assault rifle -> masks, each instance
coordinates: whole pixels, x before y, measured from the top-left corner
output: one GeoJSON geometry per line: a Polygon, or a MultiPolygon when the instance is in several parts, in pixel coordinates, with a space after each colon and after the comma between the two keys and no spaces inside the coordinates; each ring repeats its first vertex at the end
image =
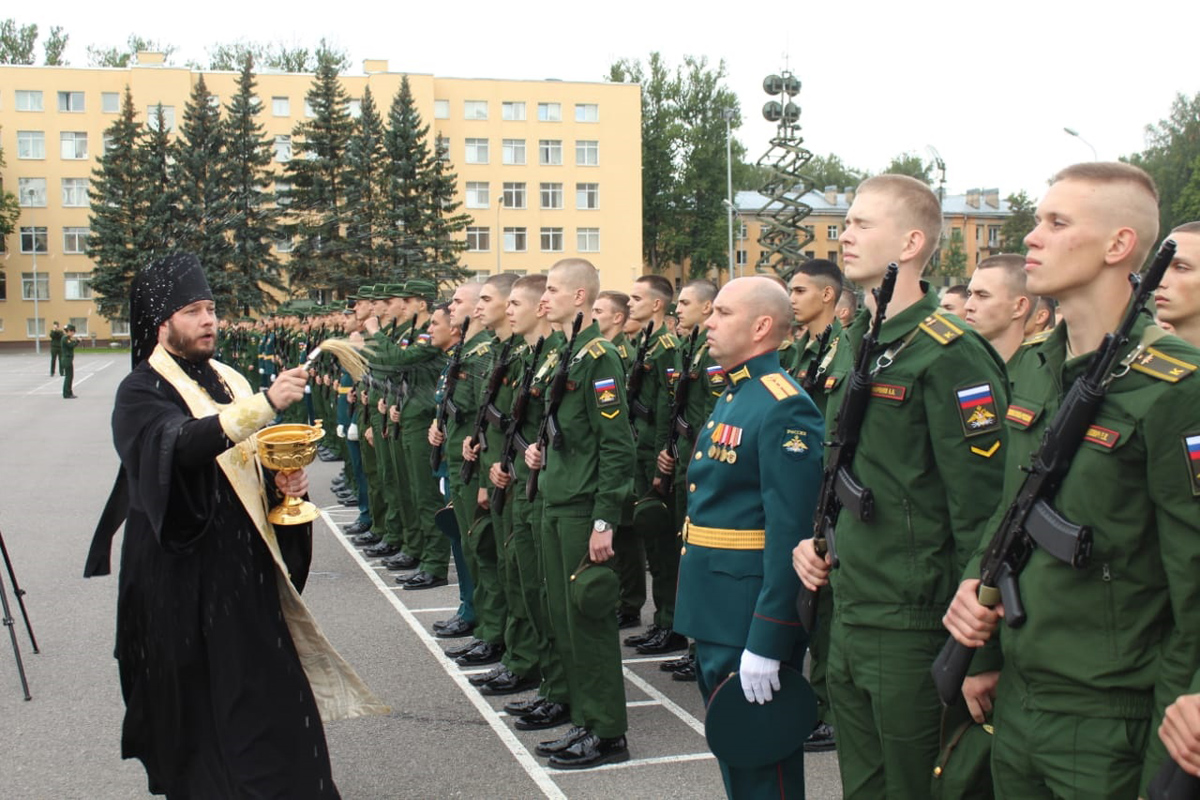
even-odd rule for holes
{"type": "MultiPolygon", "coordinates": [[[[699,329],[698,325],[692,331],[681,364],[681,373],[676,385],[671,412],[671,425],[666,449],[671,458],[678,462],[679,456],[678,441],[681,435],[690,441],[695,433],[693,427],[686,419],[687,402],[692,379],[691,364],[695,351],[699,329]]],[[[673,495],[675,474],[673,469],[670,474],[658,473],[660,481],[658,492],[665,497],[673,495]]]]}
{"type": "Polygon", "coordinates": [[[831,322],[816,339],[816,347],[812,358],[800,381],[800,386],[810,396],[817,385],[819,377],[818,372],[821,364],[829,350],[833,327],[831,322]]]}
{"type": "MultiPolygon", "coordinates": [[[[485,434],[489,419],[493,419],[498,428],[503,426],[503,415],[495,406],[495,401],[503,382],[504,376],[509,364],[509,357],[516,338],[515,334],[509,336],[490,375],[484,400],[477,413],[475,425],[468,444],[472,447],[478,444],[481,448],[480,455],[487,450],[485,434]],[[489,417],[489,408],[494,413],[489,417]]],[[[460,473],[463,484],[470,483],[479,465],[479,457],[474,461],[464,460],[460,473]]]]}
{"type": "MultiPolygon", "coordinates": [[[[545,338],[539,337],[533,348],[531,359],[523,374],[520,388],[514,397],[505,429],[501,458],[499,463],[502,470],[511,477],[515,475],[512,465],[519,449],[522,455],[529,445],[521,438],[520,430],[532,396],[532,384],[545,338]]],[[[503,512],[508,490],[493,486],[490,496],[490,507],[497,513],[503,512]]]]}
{"type": "MultiPolygon", "coordinates": [[[[653,423],[653,410],[640,401],[640,395],[644,381],[645,374],[648,370],[645,363],[653,334],[653,319],[648,322],[638,343],[635,360],[630,371],[626,389],[627,402],[630,410],[630,422],[632,427],[638,417],[653,423]]],[[[637,432],[634,426],[634,436],[636,441],[637,432]]]]}
{"type": "MultiPolygon", "coordinates": [[[[826,445],[828,454],[813,522],[813,541],[816,554],[822,557],[829,554],[833,568],[838,566],[834,534],[840,512],[845,508],[862,521],[869,521],[873,515],[873,495],[870,489],[861,485],[850,471],[860,437],[862,423],[870,397],[873,375],[872,352],[876,345],[894,289],[898,272],[895,262],[888,265],[882,285],[873,291],[876,307],[872,322],[861,343],[853,369],[847,377],[843,396],[835,421],[834,436],[826,445]]],[[[798,618],[809,633],[815,629],[818,593],[802,586],[797,602],[798,618]]]]}
{"type": "Polygon", "coordinates": [[[383,414],[383,425],[382,436],[385,440],[394,438],[393,424],[390,418],[390,407],[397,404],[397,389],[391,378],[387,378],[383,380],[384,392],[384,402],[385,410],[383,414]]]}
{"type": "MultiPolygon", "coordinates": [[[[1085,371],[1073,383],[1057,412],[1045,429],[1039,449],[1033,454],[1030,466],[1022,468],[1027,475],[981,559],[978,599],[989,608],[1003,601],[1007,625],[1017,629],[1027,620],[1019,594],[1017,579],[1036,546],[1076,569],[1084,567],[1092,554],[1092,529],[1066,520],[1050,504],[1069,470],[1073,459],[1106,396],[1121,351],[1128,345],[1132,328],[1174,257],[1175,242],[1169,239],[1164,242],[1144,279],[1129,275],[1134,292],[1126,314],[1115,332],[1106,334],[1085,371]]],[[[959,696],[974,650],[950,638],[933,664],[933,676],[941,701],[948,706],[959,696]]]]}
{"type": "MultiPolygon", "coordinates": [[[[453,353],[448,364],[443,389],[443,395],[436,408],[434,422],[438,431],[444,435],[448,416],[452,414],[457,421],[459,413],[451,398],[457,386],[463,351],[466,341],[466,335],[471,319],[469,315],[461,322],[459,342],[455,346],[453,353]]],[[[443,457],[443,449],[446,443],[432,449],[430,460],[432,470],[436,472],[440,469],[443,457]]]]}
{"type": "MultiPolygon", "coordinates": [[[[571,336],[562,350],[560,360],[551,379],[547,395],[547,406],[539,427],[536,443],[539,447],[544,468],[548,454],[548,448],[561,449],[563,445],[563,438],[557,422],[557,413],[567,390],[568,374],[583,316],[580,311],[573,322],[571,336]]],[[[532,469],[526,487],[526,498],[532,503],[538,492],[537,482],[541,469],[532,469]]]]}

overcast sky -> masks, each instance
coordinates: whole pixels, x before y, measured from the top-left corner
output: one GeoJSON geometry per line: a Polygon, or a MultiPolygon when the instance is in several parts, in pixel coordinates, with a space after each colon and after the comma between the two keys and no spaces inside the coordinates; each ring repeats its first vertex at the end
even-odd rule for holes
{"type": "Polygon", "coordinates": [[[762,77],[789,67],[804,84],[799,98],[804,145],[817,154],[838,153],[848,165],[878,171],[896,154],[936,148],[946,163],[949,194],[975,187],[999,187],[1002,196],[1021,189],[1040,197],[1048,177],[1068,163],[1092,159],[1091,148],[1062,130],[1070,126],[1093,145],[1102,160],[1142,150],[1145,125],[1165,117],[1177,92],[1191,97],[1200,90],[1196,37],[1200,27],[1200,3],[1157,0],[1117,3],[1010,0],[1006,2],[925,2],[723,3],[608,0],[593,3],[535,0],[432,2],[236,2],[216,0],[172,6],[138,0],[110,3],[58,0],[17,18],[18,23],[59,24],[72,36],[66,55],[72,65],[85,66],[87,44],[118,45],[132,32],[178,45],[177,64],[191,58],[205,62],[205,47],[224,40],[279,41],[310,47],[323,35],[348,52],[358,74],[363,58],[387,58],[391,70],[451,77],[602,80],[613,60],[625,57],[644,60],[655,49],[675,65],[688,54],[726,62],[728,85],[739,95],[745,124],[736,134],[751,161],[766,151],[775,126],[762,120],[762,77]]]}

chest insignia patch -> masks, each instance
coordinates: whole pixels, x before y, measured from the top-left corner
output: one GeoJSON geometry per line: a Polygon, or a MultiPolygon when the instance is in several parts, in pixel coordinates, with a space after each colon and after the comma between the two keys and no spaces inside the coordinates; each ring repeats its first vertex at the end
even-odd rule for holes
{"type": "MultiPolygon", "coordinates": [[[[875,382],[871,386],[871,397],[899,402],[903,402],[906,396],[906,387],[902,386],[875,382]]],[[[827,388],[830,388],[835,379],[831,377],[827,382],[827,388]]]]}
{"type": "Polygon", "coordinates": [[[806,435],[806,431],[795,429],[787,429],[784,436],[783,449],[789,456],[796,457],[801,456],[807,452],[809,448],[805,441],[806,435]]]}
{"type": "Polygon", "coordinates": [[[740,445],[744,429],[724,423],[720,423],[713,428],[711,438],[712,443],[707,452],[709,458],[723,463],[734,464],[737,460],[736,448],[740,445]]]}
{"type": "Polygon", "coordinates": [[[594,390],[596,394],[597,402],[598,406],[603,407],[617,405],[619,398],[617,393],[616,382],[612,377],[600,380],[594,381],[594,390]]]}
{"type": "Polygon", "coordinates": [[[1200,497],[1200,434],[1185,436],[1183,441],[1193,496],[1200,497]]]}
{"type": "Polygon", "coordinates": [[[431,343],[431,337],[429,333],[423,332],[418,335],[417,340],[418,344],[427,344],[431,343]]]}
{"type": "Polygon", "coordinates": [[[671,367],[666,367],[666,378],[668,385],[673,385],[676,381],[678,377],[678,372],[675,368],[671,367]]]}
{"type": "Polygon", "coordinates": [[[956,397],[965,436],[970,437],[989,432],[999,424],[998,413],[991,385],[986,383],[957,390],[956,397]]]}
{"type": "Polygon", "coordinates": [[[724,385],[726,382],[726,375],[723,369],[718,364],[714,364],[707,367],[706,371],[710,385],[724,385]]]}
{"type": "Polygon", "coordinates": [[[1015,405],[1010,405],[1007,410],[1006,416],[1006,420],[1022,428],[1028,429],[1036,417],[1035,412],[1025,408],[1015,405]]]}
{"type": "Polygon", "coordinates": [[[1120,436],[1119,432],[1094,424],[1089,427],[1084,436],[1084,440],[1104,447],[1111,450],[1116,444],[1120,436]]]}

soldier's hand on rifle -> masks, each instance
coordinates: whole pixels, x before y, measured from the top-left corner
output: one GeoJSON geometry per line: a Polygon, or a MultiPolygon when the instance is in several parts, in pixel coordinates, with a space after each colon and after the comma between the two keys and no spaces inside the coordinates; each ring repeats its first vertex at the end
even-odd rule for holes
{"type": "Polygon", "coordinates": [[[352,387],[347,394],[347,403],[352,405],[357,402],[357,391],[352,387]]]}
{"type": "Polygon", "coordinates": [[[489,493],[486,488],[480,487],[477,492],[477,506],[482,509],[486,510],[490,510],[490,502],[489,493]]]}
{"type": "Polygon", "coordinates": [[[542,463],[542,457],[539,443],[533,443],[526,449],[525,456],[526,465],[532,470],[541,469],[542,463]]]}
{"type": "Polygon", "coordinates": [[[1176,701],[1167,707],[1158,733],[1172,759],[1186,772],[1195,776],[1200,776],[1200,693],[1180,696],[1176,701]]]}
{"type": "Polygon", "coordinates": [[[349,335],[348,339],[353,346],[360,348],[366,343],[360,331],[355,331],[349,335]]]}
{"type": "Polygon", "coordinates": [[[400,413],[399,408],[395,405],[390,405],[387,412],[389,421],[393,423],[398,423],[400,420],[400,413]]]}
{"type": "Polygon", "coordinates": [[[993,634],[1003,616],[1003,604],[998,604],[993,610],[978,601],[978,588],[980,583],[979,579],[969,579],[961,583],[943,619],[943,624],[955,639],[964,646],[974,648],[982,646],[993,634]]]}
{"type": "Polygon", "coordinates": [[[512,481],[512,477],[508,472],[504,470],[501,464],[497,463],[492,465],[489,471],[489,479],[493,485],[501,489],[505,489],[512,481]]]}
{"type": "Polygon", "coordinates": [[[374,447],[374,436],[372,427],[369,426],[365,428],[364,438],[370,446],[374,447]]]}
{"type": "Polygon", "coordinates": [[[823,557],[816,554],[812,539],[808,538],[800,541],[793,551],[792,556],[793,568],[804,584],[810,591],[815,591],[828,583],[828,576],[831,569],[831,564],[827,556],[823,557]]]}
{"type": "Polygon", "coordinates": [[[307,372],[303,366],[287,370],[279,374],[266,393],[272,407],[280,412],[304,397],[304,391],[308,378],[307,372]]]}
{"type": "Polygon", "coordinates": [[[387,414],[387,406],[382,396],[377,402],[377,409],[378,413],[383,414],[387,414]]]}
{"type": "Polygon", "coordinates": [[[481,449],[480,444],[471,445],[471,437],[469,436],[464,438],[462,445],[462,455],[465,461],[474,462],[478,460],[478,455],[481,449]]]}
{"type": "Polygon", "coordinates": [[[657,461],[657,468],[660,473],[666,475],[672,474],[675,468],[675,460],[669,454],[667,450],[663,450],[658,454],[657,461]]]}
{"type": "Polygon", "coordinates": [[[445,440],[445,433],[438,428],[436,420],[431,422],[427,438],[430,445],[434,447],[440,447],[445,440]]]}
{"type": "Polygon", "coordinates": [[[965,678],[962,689],[964,700],[973,719],[978,723],[983,724],[986,720],[986,715],[992,711],[1000,671],[989,671],[965,678]]]}

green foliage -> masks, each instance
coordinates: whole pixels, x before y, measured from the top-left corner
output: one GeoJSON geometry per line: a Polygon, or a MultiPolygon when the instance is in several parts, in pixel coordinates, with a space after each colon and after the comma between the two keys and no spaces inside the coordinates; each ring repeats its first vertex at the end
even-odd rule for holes
{"type": "Polygon", "coordinates": [[[386,180],[383,139],[384,126],[368,86],[361,99],[361,114],[349,143],[347,160],[348,166],[346,198],[348,223],[347,235],[351,248],[348,256],[352,275],[358,283],[370,283],[389,278],[383,267],[387,252],[385,241],[388,217],[385,204],[386,180]]]}
{"type": "Polygon", "coordinates": [[[118,47],[103,47],[92,45],[87,46],[88,60],[88,65],[92,67],[104,67],[125,68],[130,66],[136,59],[137,52],[159,52],[164,54],[164,63],[169,65],[178,47],[158,40],[148,39],[135,34],[130,34],[124,48],[118,47]]]}
{"type": "Polygon", "coordinates": [[[963,244],[962,233],[960,229],[952,229],[949,246],[943,249],[938,267],[934,274],[955,278],[964,277],[966,273],[967,257],[963,244]]]}
{"type": "Polygon", "coordinates": [[[1005,219],[1001,231],[1000,245],[1002,252],[1020,254],[1025,252],[1024,238],[1036,225],[1034,214],[1036,203],[1028,197],[1025,191],[1021,189],[1018,193],[1009,195],[1006,199],[1011,215],[1005,219]]]}
{"type": "MultiPolygon", "coordinates": [[[[465,279],[468,273],[461,265],[457,256],[468,248],[465,239],[458,236],[472,221],[471,215],[457,212],[462,203],[456,199],[457,177],[450,165],[448,145],[440,134],[435,143],[434,156],[427,168],[425,182],[428,191],[425,196],[427,213],[427,227],[426,240],[427,260],[424,266],[428,271],[419,270],[415,275],[440,282],[457,283],[465,279]]],[[[500,247],[503,241],[497,237],[495,247],[500,247]]],[[[497,230],[496,236],[502,237],[502,231],[497,230]]]]}
{"type": "Polygon", "coordinates": [[[932,186],[933,182],[932,172],[933,164],[922,160],[919,156],[913,153],[903,153],[893,157],[891,161],[882,172],[886,174],[900,174],[912,177],[932,186]]]}
{"type": "Polygon", "coordinates": [[[179,204],[179,193],[173,179],[173,149],[162,103],[151,109],[148,129],[141,138],[136,154],[136,162],[142,206],[145,214],[138,241],[146,263],[175,249],[183,233],[183,224],[179,204]]]}
{"type": "Polygon", "coordinates": [[[69,40],[69,35],[64,33],[60,26],[53,26],[50,30],[50,34],[44,46],[44,64],[48,66],[64,66],[68,63],[62,57],[69,40]]]}
{"type": "Polygon", "coordinates": [[[1141,152],[1123,159],[1147,171],[1157,184],[1160,200],[1160,230],[1163,235],[1182,223],[1200,219],[1200,92],[1191,98],[1179,93],[1174,100],[1168,117],[1146,127],[1147,148],[1141,152]]]}
{"type": "MultiPolygon", "coordinates": [[[[5,190],[2,177],[0,175],[0,242],[15,230],[20,213],[19,198],[13,193],[5,190]]],[[[0,169],[3,169],[6,165],[2,148],[0,148],[0,169]]]]}
{"type": "Polygon", "coordinates": [[[803,171],[805,175],[811,179],[817,192],[822,192],[828,186],[837,187],[838,191],[855,187],[869,176],[869,172],[847,166],[837,154],[831,154],[824,156],[814,154],[803,171]]]}
{"type": "MultiPolygon", "coordinates": [[[[35,50],[38,34],[37,24],[18,25],[13,18],[0,21],[0,64],[32,65],[36,63],[35,50]]],[[[61,57],[69,38],[58,25],[50,28],[50,34],[44,45],[44,64],[50,66],[60,66],[65,64],[61,57]]]]}
{"type": "MultiPolygon", "coordinates": [[[[237,41],[217,44],[208,49],[208,70],[238,71],[248,55],[255,63],[266,69],[292,73],[315,72],[317,65],[316,52],[306,47],[290,46],[281,42],[271,43],[237,41]]],[[[350,61],[347,52],[326,47],[327,51],[336,58],[337,70],[341,72],[350,68],[350,61]]]]}

